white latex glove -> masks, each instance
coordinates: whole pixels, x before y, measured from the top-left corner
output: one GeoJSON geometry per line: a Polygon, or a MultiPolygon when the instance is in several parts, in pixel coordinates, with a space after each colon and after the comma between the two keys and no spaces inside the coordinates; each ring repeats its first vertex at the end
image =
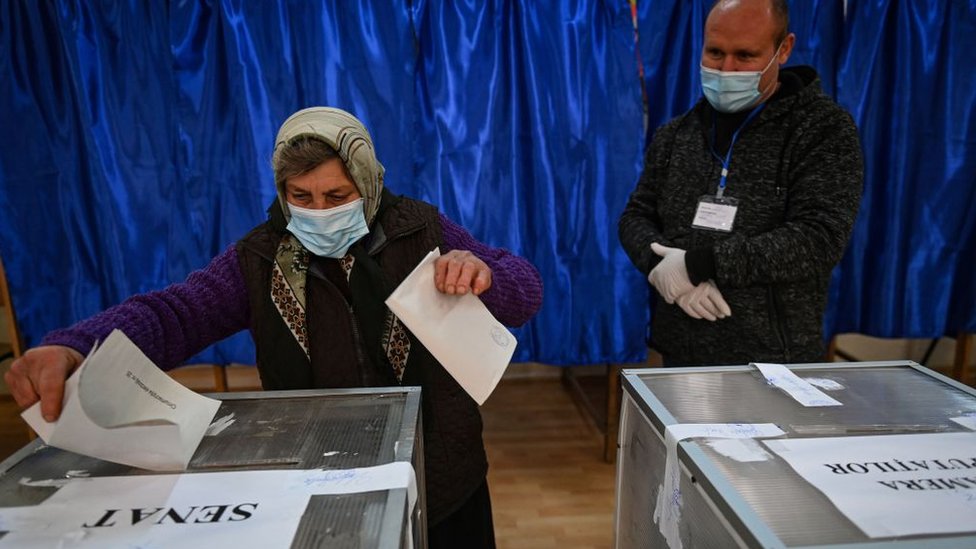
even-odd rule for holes
{"type": "Polygon", "coordinates": [[[652,242],[651,247],[653,252],[663,258],[660,262],[648,275],[648,281],[653,285],[668,304],[673,304],[677,297],[694,289],[694,285],[690,281],[685,262],[685,250],[677,248],[668,247],[652,242]]]}
{"type": "Polygon", "coordinates": [[[676,301],[679,307],[692,318],[713,321],[731,316],[731,310],[713,281],[709,280],[698,285],[688,292],[678,297],[676,301]]]}

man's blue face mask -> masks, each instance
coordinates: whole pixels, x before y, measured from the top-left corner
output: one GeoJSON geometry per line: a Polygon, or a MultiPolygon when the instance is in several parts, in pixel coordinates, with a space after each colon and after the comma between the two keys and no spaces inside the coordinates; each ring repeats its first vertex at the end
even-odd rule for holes
{"type": "Polygon", "coordinates": [[[343,205],[326,209],[309,209],[287,204],[292,216],[287,228],[309,252],[318,256],[334,258],[342,258],[353,244],[369,232],[363,209],[363,199],[361,198],[343,205]]]}
{"type": "Polygon", "coordinates": [[[776,51],[765,68],[761,71],[743,71],[727,72],[700,66],[701,80],[704,95],[710,104],[719,112],[728,113],[740,112],[754,106],[762,95],[759,86],[763,74],[769,69],[779,53],[780,47],[777,47],[776,51]]]}

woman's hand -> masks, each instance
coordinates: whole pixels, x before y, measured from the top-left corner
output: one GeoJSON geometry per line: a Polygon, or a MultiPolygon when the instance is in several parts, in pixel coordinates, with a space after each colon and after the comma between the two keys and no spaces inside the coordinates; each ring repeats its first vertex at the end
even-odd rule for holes
{"type": "Polygon", "coordinates": [[[442,293],[454,295],[461,295],[471,292],[476,296],[481,294],[492,286],[492,272],[486,263],[467,250],[453,250],[437,258],[435,262],[435,286],[442,293]]]}
{"type": "Polygon", "coordinates": [[[26,408],[40,400],[42,417],[49,422],[55,421],[60,416],[66,378],[82,363],[84,357],[72,348],[54,345],[33,348],[14,361],[4,377],[12,396],[19,406],[26,408]]]}

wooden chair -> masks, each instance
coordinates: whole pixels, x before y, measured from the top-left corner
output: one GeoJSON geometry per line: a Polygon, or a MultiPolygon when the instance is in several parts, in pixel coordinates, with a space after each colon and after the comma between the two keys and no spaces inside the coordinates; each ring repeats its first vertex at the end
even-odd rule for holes
{"type": "Polygon", "coordinates": [[[227,392],[227,379],[222,365],[212,364],[197,364],[195,365],[184,365],[168,371],[169,376],[191,390],[202,393],[221,392],[227,392]]]}
{"type": "Polygon", "coordinates": [[[194,365],[185,365],[169,371],[170,376],[185,386],[197,392],[226,392],[259,391],[263,389],[255,366],[246,364],[232,363],[227,365],[206,364],[194,365]]]}
{"type": "Polygon", "coordinates": [[[20,333],[17,322],[2,261],[0,258],[0,306],[4,311],[3,313],[7,323],[8,329],[9,343],[0,343],[0,362],[9,358],[16,358],[22,355],[24,351],[23,340],[20,333]]]}
{"type": "MultiPolygon", "coordinates": [[[[921,365],[929,367],[929,361],[938,344],[943,341],[950,340],[954,341],[954,359],[950,370],[942,372],[965,384],[976,386],[976,368],[971,368],[974,356],[974,333],[960,332],[954,336],[948,335],[942,338],[933,338],[923,356],[919,361],[921,365]]],[[[858,361],[856,357],[850,355],[837,347],[837,338],[833,337],[828,348],[827,361],[832,362],[839,358],[848,361],[858,361]]]]}
{"type": "Polygon", "coordinates": [[[976,385],[976,380],[972,379],[966,370],[972,359],[973,349],[973,334],[959,333],[955,339],[955,354],[952,372],[952,377],[958,381],[972,385],[976,385]]]}
{"type": "MultiPolygon", "coordinates": [[[[17,322],[14,308],[2,260],[0,258],[0,306],[3,310],[3,317],[6,321],[8,332],[7,337],[8,341],[0,342],[0,362],[10,359],[15,359],[23,355],[25,350],[23,340],[17,322]]],[[[13,422],[21,425],[12,434],[16,444],[33,440],[37,435],[18,417],[13,422]],[[20,433],[26,431],[26,440],[20,441],[20,433]]],[[[3,399],[8,399],[11,406],[14,400],[8,395],[4,395],[3,399]]]]}
{"type": "Polygon", "coordinates": [[[262,384],[256,366],[249,364],[231,363],[225,367],[227,386],[228,392],[241,392],[258,391],[262,390],[262,384]]]}

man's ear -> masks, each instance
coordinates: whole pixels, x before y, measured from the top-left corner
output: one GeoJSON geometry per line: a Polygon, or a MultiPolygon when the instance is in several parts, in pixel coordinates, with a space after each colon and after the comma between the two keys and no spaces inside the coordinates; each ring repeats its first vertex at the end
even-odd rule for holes
{"type": "Polygon", "coordinates": [[[794,33],[789,33],[786,38],[785,38],[779,51],[777,62],[781,65],[786,63],[792,52],[796,37],[794,33]]]}

